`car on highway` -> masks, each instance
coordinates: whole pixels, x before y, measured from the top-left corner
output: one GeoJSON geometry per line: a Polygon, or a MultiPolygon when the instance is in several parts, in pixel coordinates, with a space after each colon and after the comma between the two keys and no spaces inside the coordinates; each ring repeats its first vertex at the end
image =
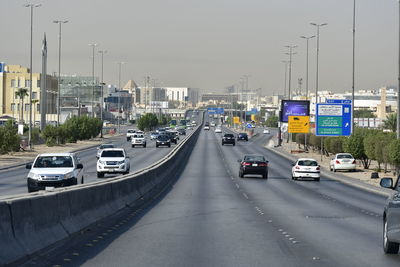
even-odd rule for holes
{"type": "Polygon", "coordinates": [[[240,163],[239,172],[239,177],[243,179],[245,175],[249,174],[253,174],[262,175],[263,178],[268,179],[268,162],[263,155],[255,155],[249,154],[251,155],[246,155],[242,158],[244,159],[239,159],[238,162],[240,163]]]}
{"type": "Polygon", "coordinates": [[[391,194],[387,199],[385,205],[383,215],[383,249],[385,253],[390,254],[396,254],[399,252],[400,240],[400,179],[398,178],[395,184],[392,178],[381,178],[380,184],[382,187],[387,188],[394,190],[391,194]]]}
{"type": "Polygon", "coordinates": [[[101,144],[101,145],[97,147],[97,153],[96,158],[99,158],[103,149],[108,148],[114,148],[114,144],[101,144]]]}
{"type": "Polygon", "coordinates": [[[39,154],[35,159],[33,163],[26,164],[26,169],[30,169],[27,178],[27,182],[28,192],[32,192],[40,190],[45,190],[46,187],[59,187],[77,185],[79,180],[83,184],[83,165],[79,161],[75,153],[46,153],[44,154],[39,154]]]}
{"type": "Polygon", "coordinates": [[[129,157],[126,152],[124,148],[109,148],[103,150],[97,162],[97,177],[100,178],[104,177],[105,174],[118,174],[116,173],[128,174],[130,170],[130,161],[129,157]]]}
{"type": "Polygon", "coordinates": [[[178,128],[180,129],[177,129],[178,134],[181,135],[186,135],[186,130],[182,128],[178,128]]]}
{"type": "Polygon", "coordinates": [[[144,135],[144,134],[139,133],[135,133],[131,138],[131,147],[134,148],[136,146],[141,146],[145,148],[147,144],[146,139],[144,135]]]}
{"type": "Polygon", "coordinates": [[[247,141],[248,141],[248,137],[247,133],[239,133],[237,137],[237,141],[242,141],[240,140],[247,141]]]}
{"type": "Polygon", "coordinates": [[[319,181],[320,179],[320,167],[318,163],[315,159],[309,158],[299,158],[296,162],[291,165],[293,165],[292,170],[292,180],[296,180],[299,178],[311,178],[315,180],[315,181],[319,181]]]}
{"type": "Polygon", "coordinates": [[[192,125],[196,126],[197,124],[197,123],[194,119],[192,122],[192,125]]]}
{"type": "Polygon", "coordinates": [[[215,129],[215,133],[222,133],[222,128],[219,126],[218,125],[215,129]]]}
{"type": "Polygon", "coordinates": [[[163,135],[159,135],[156,140],[156,147],[165,146],[171,147],[171,143],[170,136],[165,134],[161,134],[163,135]]]}
{"type": "Polygon", "coordinates": [[[154,132],[150,133],[150,140],[155,140],[160,134],[157,132],[154,132]]]}
{"type": "Polygon", "coordinates": [[[210,130],[210,126],[209,125],[205,125],[204,128],[204,130],[210,130]]]}
{"type": "Polygon", "coordinates": [[[337,170],[341,170],[356,171],[356,161],[352,155],[348,153],[337,153],[330,161],[330,171],[336,172],[337,170]]]}
{"type": "Polygon", "coordinates": [[[215,125],[217,124],[213,121],[214,122],[211,122],[210,126],[213,127],[217,126],[215,125]]]}
{"type": "Polygon", "coordinates": [[[136,130],[134,129],[128,129],[126,135],[127,142],[128,141],[130,141],[132,135],[136,133],[136,130]]]}
{"type": "Polygon", "coordinates": [[[235,138],[233,134],[231,134],[227,133],[223,135],[222,140],[222,145],[229,144],[233,144],[231,145],[235,146],[235,138]]]}
{"type": "Polygon", "coordinates": [[[180,139],[179,136],[178,132],[173,130],[168,131],[167,133],[170,137],[171,144],[172,143],[177,144],[178,140],[180,139]]]}
{"type": "Polygon", "coordinates": [[[270,134],[270,130],[268,129],[264,129],[263,132],[263,134],[270,134]]]}

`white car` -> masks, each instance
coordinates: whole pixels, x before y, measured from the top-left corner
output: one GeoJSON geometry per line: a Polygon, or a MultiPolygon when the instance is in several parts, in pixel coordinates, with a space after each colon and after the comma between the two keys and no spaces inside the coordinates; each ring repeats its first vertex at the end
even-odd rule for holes
{"type": "Polygon", "coordinates": [[[130,169],[130,161],[128,156],[123,148],[109,148],[103,150],[97,162],[97,177],[102,178],[107,173],[120,173],[125,174],[129,173],[130,169]]]}
{"type": "Polygon", "coordinates": [[[292,178],[293,180],[297,180],[299,178],[312,178],[316,181],[320,181],[320,167],[318,163],[315,159],[309,158],[300,158],[293,164],[292,171],[292,178]]]}
{"type": "Polygon", "coordinates": [[[97,153],[96,158],[99,158],[103,149],[108,148],[114,148],[114,145],[112,144],[102,144],[98,147],[97,148],[97,153]]]}
{"type": "Polygon", "coordinates": [[[132,135],[136,133],[136,130],[134,129],[128,129],[126,135],[127,141],[130,141],[132,135]]]}
{"type": "Polygon", "coordinates": [[[83,166],[77,157],[74,153],[47,153],[43,154],[39,154],[34,160],[33,164],[27,164],[26,168],[30,170],[27,177],[28,192],[32,192],[40,190],[44,190],[48,187],[58,187],[76,185],[79,181],[83,184],[83,166]]]}
{"type": "Polygon", "coordinates": [[[348,153],[337,153],[334,158],[331,159],[330,164],[330,170],[334,172],[335,172],[338,170],[344,170],[355,171],[356,169],[356,161],[352,155],[348,153]]]}
{"type": "Polygon", "coordinates": [[[217,126],[216,125],[216,123],[215,122],[211,122],[210,126],[213,127],[217,126]]]}
{"type": "Polygon", "coordinates": [[[131,147],[133,148],[138,145],[141,146],[146,147],[146,140],[144,134],[140,133],[135,133],[131,138],[131,147]]]}
{"type": "Polygon", "coordinates": [[[222,128],[218,126],[218,127],[215,128],[215,133],[222,133],[222,128]]]}
{"type": "Polygon", "coordinates": [[[198,123],[194,120],[193,119],[192,123],[195,127],[197,124],[198,123]]]}
{"type": "Polygon", "coordinates": [[[207,124],[204,128],[204,130],[210,130],[210,128],[207,124]]]}
{"type": "Polygon", "coordinates": [[[263,132],[263,134],[270,134],[270,133],[269,129],[264,129],[263,132]]]}

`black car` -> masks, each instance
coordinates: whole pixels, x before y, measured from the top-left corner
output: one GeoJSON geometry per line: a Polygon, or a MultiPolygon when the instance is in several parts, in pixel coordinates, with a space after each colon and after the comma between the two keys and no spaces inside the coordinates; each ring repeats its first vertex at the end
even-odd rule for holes
{"type": "Polygon", "coordinates": [[[178,135],[186,135],[186,130],[182,128],[181,128],[176,131],[180,134],[178,135]]]}
{"type": "Polygon", "coordinates": [[[224,134],[222,138],[222,145],[227,144],[233,144],[231,145],[235,146],[235,138],[233,134],[224,134]]]}
{"type": "Polygon", "coordinates": [[[159,135],[156,139],[156,147],[162,146],[166,146],[171,147],[171,141],[169,135],[163,134],[161,135],[159,135]]]}
{"type": "Polygon", "coordinates": [[[248,137],[247,133],[239,133],[237,137],[237,141],[244,140],[244,141],[248,141],[248,137]]]}
{"type": "Polygon", "coordinates": [[[177,140],[179,140],[179,136],[177,132],[172,131],[168,131],[164,133],[164,134],[169,136],[171,143],[177,144],[177,140]]]}
{"type": "Polygon", "coordinates": [[[267,179],[268,177],[268,162],[263,155],[245,155],[243,159],[239,159],[238,162],[240,162],[239,177],[244,179],[244,175],[249,174],[255,174],[262,175],[263,178],[267,179]]]}
{"type": "Polygon", "coordinates": [[[400,183],[398,178],[395,185],[392,178],[382,178],[379,184],[383,187],[395,190],[387,200],[385,206],[383,216],[383,249],[385,253],[390,254],[396,254],[399,252],[400,240],[400,200],[400,183]]]}

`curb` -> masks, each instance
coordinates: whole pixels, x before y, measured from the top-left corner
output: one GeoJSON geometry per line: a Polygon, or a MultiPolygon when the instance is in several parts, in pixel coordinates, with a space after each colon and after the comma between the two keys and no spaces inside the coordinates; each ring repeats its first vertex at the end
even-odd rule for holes
{"type": "MultiPolygon", "coordinates": [[[[349,180],[336,176],[330,173],[325,167],[321,167],[321,174],[327,178],[333,180],[338,181],[344,184],[372,193],[387,197],[391,195],[392,194],[393,190],[383,188],[379,188],[372,185],[366,184],[367,183],[357,181],[352,178],[348,178],[352,180],[349,180]]],[[[288,159],[292,161],[297,160],[297,158],[293,156],[289,155],[284,152],[265,146],[265,148],[272,152],[288,159]]]]}

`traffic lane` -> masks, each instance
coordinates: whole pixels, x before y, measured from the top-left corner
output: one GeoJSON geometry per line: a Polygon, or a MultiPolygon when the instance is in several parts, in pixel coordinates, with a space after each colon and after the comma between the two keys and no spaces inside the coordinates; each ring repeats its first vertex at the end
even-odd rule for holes
{"type": "Polygon", "coordinates": [[[155,206],[144,215],[138,222],[122,235],[115,238],[112,243],[98,249],[94,246],[88,255],[80,255],[81,262],[71,262],[68,266],[80,265],[85,266],[232,266],[318,266],[325,261],[315,262],[312,258],[313,253],[301,246],[301,249],[284,237],[276,228],[271,226],[262,214],[257,211],[252,203],[244,198],[233,182],[224,162],[219,155],[218,148],[214,142],[213,132],[202,131],[195,147],[183,172],[171,191],[155,206]]]}
{"type": "MultiPolygon", "coordinates": [[[[382,219],[380,215],[383,210],[384,197],[372,194],[323,178],[321,182],[307,181],[290,181],[290,172],[285,167],[291,163],[283,158],[269,155],[270,162],[269,171],[269,179],[265,180],[255,176],[241,179],[237,176],[239,166],[236,160],[246,153],[260,153],[265,152],[250,143],[240,143],[235,147],[221,146],[221,157],[228,163],[229,169],[234,175],[235,179],[243,190],[247,197],[256,203],[275,225],[287,233],[302,246],[304,244],[313,248],[321,248],[324,252],[329,250],[329,257],[340,259],[339,266],[397,266],[400,262],[400,255],[389,256],[384,254],[382,250],[382,219]],[[331,196],[325,195],[324,191],[330,191],[331,196]],[[362,206],[370,206],[365,211],[362,206]],[[336,184],[332,188],[331,184],[336,184]]],[[[328,257],[315,252],[315,257],[320,259],[328,257]]]]}

